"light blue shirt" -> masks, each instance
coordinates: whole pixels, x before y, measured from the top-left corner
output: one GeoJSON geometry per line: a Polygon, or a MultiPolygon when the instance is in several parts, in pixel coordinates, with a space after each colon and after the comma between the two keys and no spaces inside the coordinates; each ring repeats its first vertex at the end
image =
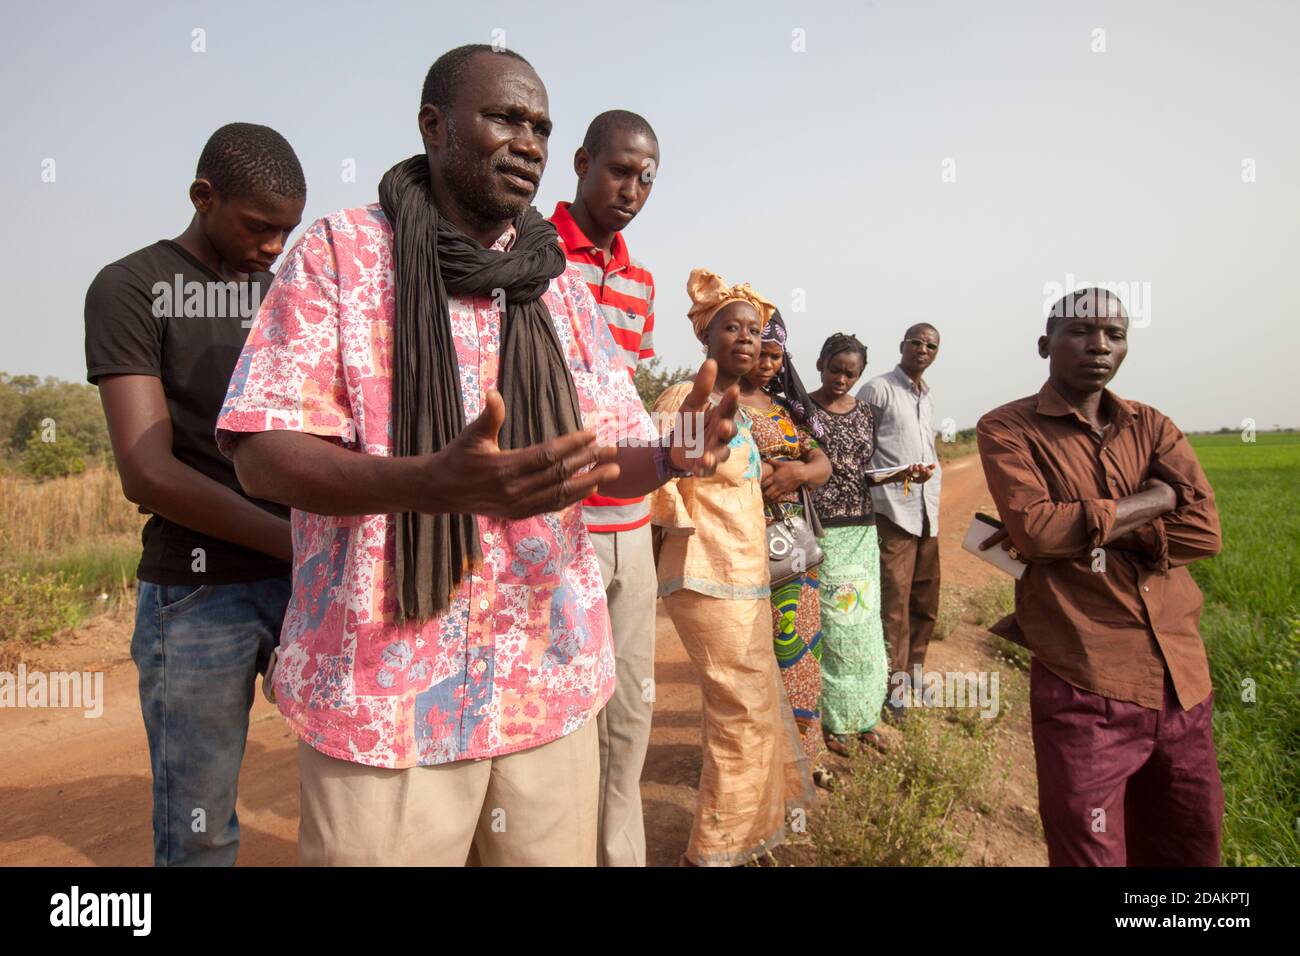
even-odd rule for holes
{"type": "MultiPolygon", "coordinates": [[[[920,463],[937,465],[939,460],[935,448],[932,405],[929,386],[922,381],[920,387],[897,365],[893,370],[870,380],[859,389],[856,398],[870,407],[875,421],[876,436],[874,452],[870,460],[870,468],[886,468],[920,463]]],[[[941,468],[936,468],[933,476],[921,485],[912,484],[906,496],[902,482],[869,487],[875,514],[884,516],[912,535],[921,536],[924,514],[929,516],[928,534],[937,537],[940,494],[941,468]]]]}

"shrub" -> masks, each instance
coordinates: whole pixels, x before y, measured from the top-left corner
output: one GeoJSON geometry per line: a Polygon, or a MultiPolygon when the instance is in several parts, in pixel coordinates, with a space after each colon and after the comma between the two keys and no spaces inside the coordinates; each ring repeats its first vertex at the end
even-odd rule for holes
{"type": "Polygon", "coordinates": [[[46,641],[56,632],[75,625],[80,621],[83,604],[81,591],[61,573],[35,574],[10,570],[0,573],[0,640],[17,638],[35,641],[46,641]]]}
{"type": "Polygon", "coordinates": [[[647,410],[651,410],[662,392],[672,385],[687,380],[694,375],[696,369],[684,368],[669,370],[664,367],[661,358],[655,357],[647,361],[638,363],[634,373],[634,386],[647,410]]]}
{"type": "Polygon", "coordinates": [[[817,866],[913,866],[952,865],[960,863],[975,822],[975,810],[984,802],[994,763],[996,734],[991,721],[918,709],[903,724],[902,742],[883,754],[864,749],[850,757],[850,772],[837,774],[837,786],[810,826],[817,866]]]}
{"type": "Polygon", "coordinates": [[[83,473],[86,469],[85,447],[74,436],[62,436],[50,442],[40,440],[39,434],[35,433],[28,440],[22,454],[22,469],[28,476],[39,479],[59,478],[83,473]]]}

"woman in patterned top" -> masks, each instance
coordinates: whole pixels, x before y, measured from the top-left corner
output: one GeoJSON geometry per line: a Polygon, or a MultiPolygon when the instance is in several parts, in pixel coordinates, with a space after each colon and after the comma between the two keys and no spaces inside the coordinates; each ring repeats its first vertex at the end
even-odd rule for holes
{"type": "Polygon", "coordinates": [[[814,504],[826,533],[820,542],[826,558],[819,569],[822,640],[822,687],[820,701],[823,725],[830,750],[843,755],[855,735],[861,743],[880,744],[875,730],[887,692],[888,666],[881,617],[878,542],[868,485],[908,479],[908,470],[883,478],[865,474],[874,446],[875,425],[869,406],[856,401],[850,392],[866,367],[867,350],[854,336],[837,333],[826,340],[816,366],[821,375],[822,386],[811,394],[811,424],[821,433],[821,444],[832,465],[832,477],[814,493],[814,504]]]}
{"type": "MultiPolygon", "coordinates": [[[[768,527],[785,513],[804,516],[799,487],[818,488],[831,476],[831,464],[810,430],[806,412],[810,403],[793,369],[785,345],[787,331],[779,312],[775,312],[762,334],[758,363],[741,381],[740,405],[751,418],[751,431],[761,457],[765,523],[768,527]]],[[[772,588],[771,601],[774,648],[786,693],[817,785],[829,786],[831,776],[820,764],[825,753],[818,701],[821,693],[820,657],[822,636],[818,588],[818,568],[811,567],[789,582],[772,588]]]]}
{"type": "MultiPolygon", "coordinates": [[[[652,521],[663,540],[657,556],[658,591],[699,677],[702,700],[702,765],[695,818],[683,863],[700,866],[744,864],[784,840],[786,811],[815,806],[809,771],[770,648],[769,579],[762,512],[761,462],[751,434],[751,418],[741,408],[736,415],[737,432],[729,456],[709,478],[675,477],[649,496],[652,521]]],[[[774,307],[745,285],[727,287],[716,273],[694,269],[687,286],[693,304],[689,314],[696,335],[717,365],[715,393],[730,389],[757,360],[760,334],[774,307]]],[[[664,391],[653,410],[660,435],[676,427],[675,414],[693,386],[686,381],[664,391]]]]}

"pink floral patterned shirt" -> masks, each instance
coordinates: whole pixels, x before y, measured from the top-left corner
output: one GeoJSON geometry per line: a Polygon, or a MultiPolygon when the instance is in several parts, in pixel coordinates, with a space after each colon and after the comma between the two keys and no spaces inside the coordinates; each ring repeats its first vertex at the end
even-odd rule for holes
{"type": "MultiPolygon", "coordinates": [[[[293,510],[293,592],[284,623],[273,683],[281,711],[300,739],[329,756],[378,767],[400,768],[495,756],[534,747],[571,733],[593,718],[614,690],[614,661],[603,583],[579,505],[519,522],[478,518],[483,566],[465,579],[445,614],[423,623],[395,624],[393,516],[332,517],[293,510]]],[[[265,298],[236,368],[217,427],[218,445],[230,456],[235,433],[288,429],[319,435],[366,454],[389,455],[394,316],[392,230],[379,205],[341,211],[314,223],[289,253],[265,298]]],[[[578,270],[570,264],[543,297],[569,360],[584,421],[608,445],[623,437],[647,440],[655,434],[603,318],[578,270]]],[[[466,422],[479,415],[485,391],[497,384],[501,313],[490,298],[448,298],[466,422]]],[[[515,235],[509,229],[492,248],[504,251],[515,235]]]]}

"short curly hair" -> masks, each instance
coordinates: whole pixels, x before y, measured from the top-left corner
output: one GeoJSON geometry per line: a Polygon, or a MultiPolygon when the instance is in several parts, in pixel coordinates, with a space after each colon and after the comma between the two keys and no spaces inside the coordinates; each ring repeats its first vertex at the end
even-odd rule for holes
{"type": "Polygon", "coordinates": [[[613,136],[619,133],[641,134],[658,145],[657,136],[647,120],[638,114],[627,110],[617,109],[604,112],[593,119],[588,128],[582,145],[589,155],[596,156],[607,147],[613,136]]]}
{"type": "Polygon", "coordinates": [[[426,75],[421,94],[421,106],[431,104],[447,110],[453,106],[460,89],[466,67],[471,59],[479,53],[494,53],[511,58],[531,68],[531,64],[521,55],[510,49],[500,48],[487,44],[467,44],[445,52],[433,63],[426,75]]]}
{"type": "Polygon", "coordinates": [[[306,196],[306,185],[302,167],[292,147],[281,134],[266,126],[247,123],[231,123],[221,127],[212,134],[203,149],[197,165],[196,178],[207,179],[217,194],[224,198],[238,198],[267,193],[289,198],[301,198],[306,196]]]}

